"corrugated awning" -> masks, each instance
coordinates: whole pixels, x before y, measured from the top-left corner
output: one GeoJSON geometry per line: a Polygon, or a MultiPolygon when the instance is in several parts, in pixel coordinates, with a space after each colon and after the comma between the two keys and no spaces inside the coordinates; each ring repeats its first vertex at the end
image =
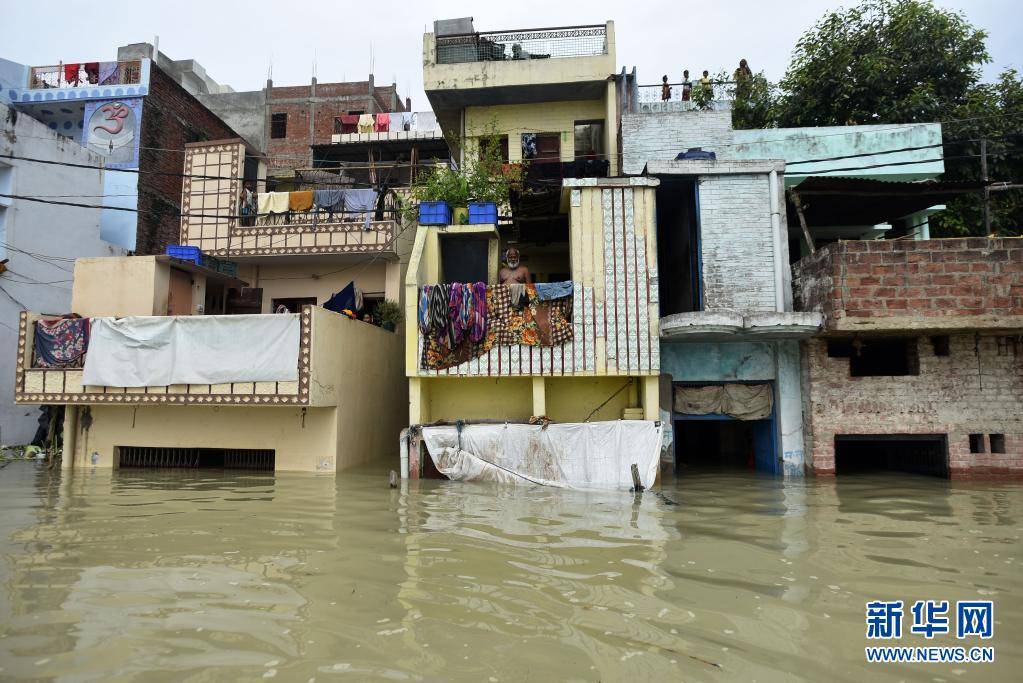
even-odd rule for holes
{"type": "MultiPolygon", "coordinates": [[[[873,225],[897,219],[932,206],[945,203],[956,196],[976,192],[985,187],[982,181],[956,182],[927,181],[923,182],[893,182],[865,179],[823,176],[811,176],[790,190],[799,195],[808,226],[873,225]]],[[[787,213],[788,223],[796,228],[799,224],[795,208],[790,200],[787,213]]]]}

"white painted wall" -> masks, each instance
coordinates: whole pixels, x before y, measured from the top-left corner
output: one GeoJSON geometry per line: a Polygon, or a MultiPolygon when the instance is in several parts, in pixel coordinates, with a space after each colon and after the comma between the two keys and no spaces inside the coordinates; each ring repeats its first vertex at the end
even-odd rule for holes
{"type": "MultiPolygon", "coordinates": [[[[100,240],[100,210],[56,205],[13,199],[7,207],[0,210],[0,244],[9,260],[6,273],[0,274],[0,443],[10,445],[29,442],[36,430],[38,410],[36,406],[14,406],[13,395],[19,314],[24,309],[54,314],[69,313],[74,258],[81,256],[124,255],[124,250],[100,240]]],[[[0,154],[90,165],[95,168],[80,168],[30,162],[11,159],[0,161],[0,177],[5,176],[11,191],[0,189],[0,193],[36,197],[81,204],[100,204],[104,189],[102,158],[81,147],[77,141],[60,136],[37,121],[0,103],[0,125],[4,126],[0,140],[0,154]]]]}

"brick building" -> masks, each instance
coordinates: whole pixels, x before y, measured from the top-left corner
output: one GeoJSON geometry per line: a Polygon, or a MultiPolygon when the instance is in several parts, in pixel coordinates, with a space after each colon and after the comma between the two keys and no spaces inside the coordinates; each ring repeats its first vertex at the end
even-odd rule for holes
{"type": "Polygon", "coordinates": [[[249,143],[266,154],[270,172],[314,166],[313,146],[330,145],[333,135],[341,133],[340,116],[409,111],[411,101],[398,98],[397,85],[377,86],[372,73],[366,81],[335,83],[318,83],[314,77],[308,85],[292,86],[276,86],[271,79],[261,91],[197,94],[198,98],[219,116],[242,134],[249,143]]]}
{"type": "Polygon", "coordinates": [[[991,475],[1023,477],[1023,243],[1015,239],[966,238],[962,239],[850,241],[829,245],[794,266],[797,309],[822,311],[825,318],[824,335],[804,344],[804,426],[812,471],[821,474],[840,474],[868,467],[960,477],[991,475]]]}

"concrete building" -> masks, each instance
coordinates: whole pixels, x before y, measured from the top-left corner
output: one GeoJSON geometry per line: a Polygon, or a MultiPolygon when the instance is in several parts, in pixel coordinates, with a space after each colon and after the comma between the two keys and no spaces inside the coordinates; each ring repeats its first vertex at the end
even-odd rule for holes
{"type": "Polygon", "coordinates": [[[260,215],[253,225],[238,217],[245,183],[265,188],[265,164],[241,138],[186,144],[182,172],[191,179],[182,190],[180,232],[174,241],[237,264],[237,272],[159,255],[77,260],[71,309],[92,321],[94,333],[83,368],[40,368],[32,351],[40,313],[26,311],[20,319],[15,398],[19,405],[66,405],[64,467],[209,466],[332,472],[391,452],[404,417],[407,385],[402,372],[403,335],[323,309],[322,305],[349,283],[364,293],[366,311],[385,298],[401,302],[402,282],[412,238],[386,199],[382,216],[289,211],[286,218],[260,215]],[[177,337],[144,348],[175,348],[175,362],[131,363],[122,356],[138,346],[117,341],[98,346],[96,330],[115,318],[138,334],[137,326],[172,326],[177,337]],[[253,377],[250,365],[225,355],[214,340],[230,329],[228,345],[240,354],[272,351],[271,356],[294,357],[286,380],[276,376],[253,377]],[[113,384],[85,383],[91,364],[135,368],[140,379],[113,384]],[[150,379],[153,369],[204,364],[208,370],[193,381],[160,383],[150,379]],[[294,322],[294,336],[277,343],[247,330],[246,325],[276,324],[275,320],[294,322]],[[221,359],[209,369],[210,357],[221,359]]]}
{"type": "Polygon", "coordinates": [[[0,350],[0,444],[17,445],[29,443],[36,432],[39,412],[35,407],[14,405],[14,382],[19,312],[26,309],[58,316],[71,311],[71,284],[74,260],[83,256],[110,256],[122,254],[124,250],[100,238],[100,209],[64,206],[56,202],[95,204],[103,192],[103,158],[60,135],[43,124],[0,103],[0,118],[4,131],[0,138],[0,156],[13,158],[0,159],[0,258],[5,262],[0,277],[0,350]],[[15,157],[26,157],[52,163],[25,162],[15,157]],[[25,200],[16,197],[40,198],[42,202],[25,200]]]}
{"type": "Polygon", "coordinates": [[[8,103],[24,115],[34,118],[56,133],[74,141],[105,158],[103,202],[108,208],[100,213],[102,239],[139,254],[159,254],[178,237],[182,185],[181,170],[184,145],[195,141],[238,137],[234,131],[193,96],[182,83],[194,88],[202,67],[191,62],[173,62],[160,53],[158,60],[143,55],[145,46],[125,46],[115,61],[67,62],[49,66],[28,66],[0,59],[0,100],[8,103]]]}

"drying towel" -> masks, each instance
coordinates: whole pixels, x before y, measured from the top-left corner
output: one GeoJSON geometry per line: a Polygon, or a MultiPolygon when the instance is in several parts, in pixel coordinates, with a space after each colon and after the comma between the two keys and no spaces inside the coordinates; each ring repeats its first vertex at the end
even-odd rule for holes
{"type": "Polygon", "coordinates": [[[565,298],[573,295],[573,283],[570,281],[547,283],[536,283],[535,285],[538,301],[545,301],[565,298]]]}
{"type": "Polygon", "coordinates": [[[313,203],[313,191],[295,191],[289,193],[289,208],[291,211],[304,212],[311,210],[313,203]]]}
{"type": "Polygon", "coordinates": [[[431,131],[436,130],[439,128],[435,114],[432,112],[416,112],[412,118],[412,129],[419,131],[431,131]]]}
{"type": "Polygon", "coordinates": [[[272,219],[271,214],[281,214],[286,213],[289,209],[290,193],[286,192],[257,193],[257,207],[258,213],[257,224],[265,225],[270,223],[272,219]]]}
{"type": "Polygon", "coordinates": [[[82,360],[88,349],[90,332],[90,321],[86,318],[69,318],[54,320],[36,320],[34,341],[35,361],[32,367],[47,368],[81,367],[82,360]]]}
{"type": "Polygon", "coordinates": [[[340,291],[334,294],[328,301],[323,304],[324,308],[333,312],[340,313],[346,309],[351,310],[355,310],[355,289],[354,282],[351,282],[340,291]]]}
{"type": "Polygon", "coordinates": [[[373,115],[369,114],[363,114],[359,116],[358,125],[358,133],[366,133],[373,132],[375,124],[373,115]]]}
{"type": "Polygon", "coordinates": [[[432,329],[431,321],[429,315],[430,295],[433,287],[429,285],[424,285],[420,291],[417,310],[417,316],[419,328],[422,334],[426,335],[430,333],[432,329]]]}
{"type": "Polygon", "coordinates": [[[377,113],[375,116],[374,132],[388,132],[390,124],[390,117],[389,113],[377,113]]]}
{"type": "Polygon", "coordinates": [[[412,129],[413,114],[410,112],[402,112],[400,113],[391,113],[391,130],[408,131],[412,129]],[[395,118],[400,117],[400,124],[395,118]]]}
{"type": "Polygon", "coordinates": [[[358,132],[359,115],[350,115],[346,114],[340,116],[341,126],[341,134],[350,134],[358,132]]]}
{"type": "Polygon", "coordinates": [[[370,230],[370,222],[378,200],[378,191],[371,189],[349,189],[345,191],[345,208],[347,212],[360,213],[365,211],[364,230],[370,230]]]}
{"type": "Polygon", "coordinates": [[[119,62],[102,62],[99,66],[99,84],[115,84],[117,80],[116,76],[118,72],[119,62]]]}
{"type": "Polygon", "coordinates": [[[314,202],[316,207],[322,211],[327,211],[331,213],[340,212],[344,211],[344,206],[345,188],[340,188],[320,189],[314,190],[314,202]]]}
{"type": "Polygon", "coordinates": [[[80,65],[76,63],[74,64],[65,64],[63,70],[65,84],[78,86],[80,82],[80,77],[79,73],[80,69],[80,65]]]}
{"type": "Polygon", "coordinates": [[[84,64],[84,68],[89,84],[99,84],[99,78],[100,68],[98,62],[90,62],[84,64]]]}

